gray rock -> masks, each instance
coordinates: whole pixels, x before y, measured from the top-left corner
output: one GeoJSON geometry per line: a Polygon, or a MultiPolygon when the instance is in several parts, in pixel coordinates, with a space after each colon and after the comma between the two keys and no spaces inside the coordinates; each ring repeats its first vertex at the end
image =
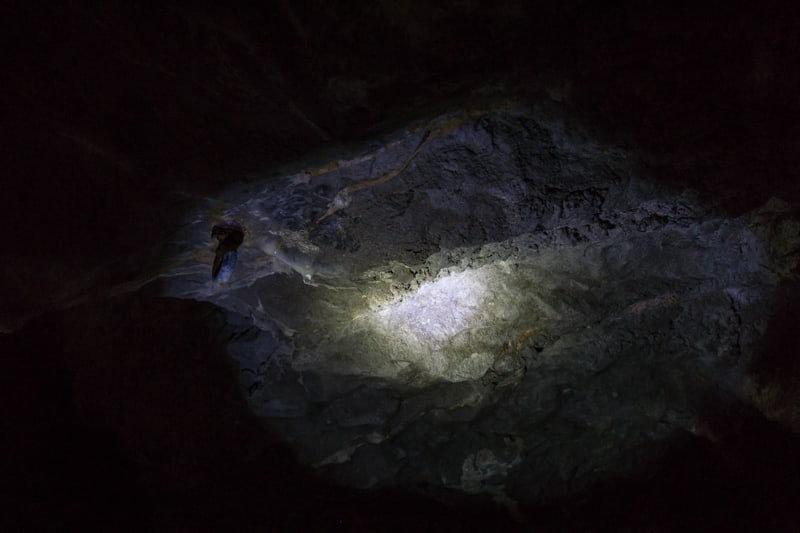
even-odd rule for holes
{"type": "MultiPolygon", "coordinates": [[[[489,495],[507,504],[568,494],[613,473],[634,475],[660,456],[671,437],[696,425],[702,398],[715,395],[745,398],[752,352],[764,330],[763,309],[770,305],[775,283],[797,268],[796,223],[777,200],[754,214],[731,219],[704,207],[692,190],[666,190],[637,175],[628,153],[590,140],[578,127],[565,125],[554,112],[513,106],[474,117],[454,114],[390,137],[384,146],[352,151],[352,158],[310,169],[300,164],[295,172],[265,183],[260,193],[231,191],[225,216],[239,220],[252,232],[240,248],[236,274],[224,290],[210,285],[202,263],[180,251],[172,260],[183,269],[169,274],[166,292],[173,296],[211,301],[248,321],[227,346],[243,373],[242,382],[255,413],[271,420],[303,460],[334,480],[360,487],[422,483],[489,495]]],[[[180,242],[206,242],[205,232],[188,223],[180,242]]]]}

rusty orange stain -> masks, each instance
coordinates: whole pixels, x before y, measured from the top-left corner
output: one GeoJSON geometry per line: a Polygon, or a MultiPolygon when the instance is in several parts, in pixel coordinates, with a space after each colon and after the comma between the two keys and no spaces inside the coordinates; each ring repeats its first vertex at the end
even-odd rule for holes
{"type": "Polygon", "coordinates": [[[511,352],[515,352],[519,351],[522,347],[525,341],[538,333],[536,329],[530,328],[523,331],[517,338],[515,343],[511,341],[506,341],[498,354],[498,358],[505,356],[511,352]]]}
{"type": "Polygon", "coordinates": [[[517,340],[517,344],[516,349],[519,350],[524,342],[529,338],[537,333],[536,329],[530,328],[522,332],[519,336],[517,340]]]}
{"type": "Polygon", "coordinates": [[[667,294],[667,295],[640,301],[628,306],[625,310],[625,312],[640,315],[655,308],[659,308],[668,307],[674,305],[678,302],[678,297],[674,294],[667,294]]]}

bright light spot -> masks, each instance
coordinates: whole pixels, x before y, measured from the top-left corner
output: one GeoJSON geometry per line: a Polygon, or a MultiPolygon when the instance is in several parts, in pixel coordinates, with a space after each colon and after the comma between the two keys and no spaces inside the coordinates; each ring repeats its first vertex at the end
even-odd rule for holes
{"type": "Polygon", "coordinates": [[[486,288],[479,274],[473,270],[451,274],[436,281],[424,284],[414,293],[376,312],[377,319],[384,331],[394,337],[402,337],[409,341],[414,341],[420,345],[436,350],[459,333],[476,325],[482,303],[486,295],[486,288]]]}

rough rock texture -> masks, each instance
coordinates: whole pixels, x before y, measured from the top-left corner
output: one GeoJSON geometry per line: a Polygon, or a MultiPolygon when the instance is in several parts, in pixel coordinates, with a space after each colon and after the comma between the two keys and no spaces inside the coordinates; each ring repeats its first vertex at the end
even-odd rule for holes
{"type": "Polygon", "coordinates": [[[800,207],[800,3],[787,1],[670,3],[500,0],[438,3],[421,0],[236,2],[66,2],[0,2],[0,139],[2,244],[0,297],[0,530],[240,530],[487,531],[513,528],[501,502],[527,530],[785,531],[797,526],[800,486],[800,373],[796,253],[800,207]],[[242,215],[249,229],[230,286],[209,285],[215,245],[208,232],[225,214],[242,215]],[[162,298],[164,288],[186,299],[162,298]]]}
{"type": "Polygon", "coordinates": [[[796,37],[800,16],[794,3],[768,2],[724,9],[710,1],[690,7],[648,6],[628,0],[606,7],[585,2],[457,2],[445,7],[414,0],[357,3],[346,8],[315,0],[218,6],[172,1],[159,6],[113,2],[103,6],[81,1],[41,9],[19,1],[2,6],[5,82],[0,89],[3,99],[3,160],[13,187],[0,197],[0,210],[15,223],[15,246],[2,253],[9,268],[1,281],[0,331],[12,331],[36,314],[86,302],[122,282],[142,276],[164,250],[164,229],[180,222],[186,209],[264,166],[296,160],[310,150],[342,140],[368,139],[421,115],[471,104],[486,95],[513,95],[526,101],[557,100],[590,120],[597,138],[611,137],[641,151],[654,178],[697,188],[704,199],[741,214],[762,204],[779,190],[795,199],[800,194],[797,163],[800,78],[793,69],[800,45],[796,37]]]}
{"type": "Polygon", "coordinates": [[[699,432],[707,401],[748,401],[748,368],[766,328],[776,284],[796,271],[800,250],[796,222],[785,203],[776,198],[755,212],[732,219],[705,206],[693,191],[661,187],[637,173],[630,153],[595,142],[554,108],[505,105],[422,122],[334,162],[260,180],[224,195],[214,218],[239,220],[249,229],[233,278],[222,285],[209,278],[208,212],[194,211],[176,237],[174,254],[165,257],[164,294],[213,302],[228,310],[240,333],[227,346],[240,369],[240,384],[255,414],[264,418],[294,448],[299,460],[341,483],[359,487],[427,485],[489,495],[504,503],[541,501],[565,496],[612,475],[643,475],[681,431],[699,432]]]}

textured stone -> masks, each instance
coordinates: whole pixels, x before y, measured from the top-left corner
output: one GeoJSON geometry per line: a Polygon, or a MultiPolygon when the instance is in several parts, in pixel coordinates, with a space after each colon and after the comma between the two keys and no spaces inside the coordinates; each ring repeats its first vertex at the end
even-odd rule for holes
{"type": "Polygon", "coordinates": [[[797,524],[798,442],[785,428],[800,429],[797,302],[797,229],[800,89],[797,3],[693,3],[690,10],[639,2],[426,2],[419,0],[343,3],[300,0],[291,2],[161,3],[69,1],[43,9],[26,2],[3,3],[2,184],[0,207],[7,229],[0,283],[1,409],[2,530],[99,529],[263,529],[265,516],[275,530],[507,530],[511,525],[481,512],[480,497],[458,493],[464,460],[489,449],[499,464],[509,461],[499,440],[524,433],[524,461],[508,470],[506,482],[475,485],[533,500],[580,490],[582,482],[644,471],[648,481],[610,481],[547,509],[529,509],[524,530],[788,530],[797,524]],[[436,360],[355,327],[336,338],[340,349],[319,355],[314,340],[348,324],[352,298],[333,298],[333,289],[366,293],[377,302],[400,301],[424,284],[510,261],[533,273],[540,255],[543,267],[534,281],[512,269],[508,291],[498,290],[500,308],[471,317],[503,319],[509,326],[462,332],[458,346],[442,345],[436,360]],[[199,240],[227,211],[256,196],[272,219],[255,234],[264,246],[233,272],[275,271],[244,288],[206,295],[215,305],[155,297],[163,276],[207,278],[214,255],[213,243],[199,240]],[[436,504],[387,492],[327,488],[291,466],[292,456],[262,449],[269,438],[242,400],[286,440],[304,465],[336,456],[324,474],[360,486],[401,485],[442,498],[436,504]],[[526,102],[558,101],[564,108],[538,109],[519,124],[475,106],[508,95],[526,102]],[[423,115],[465,108],[469,123],[443,125],[424,143],[423,115]],[[365,410],[363,398],[398,398],[398,411],[388,418],[380,399],[373,418],[365,410]],[[549,317],[546,328],[529,326],[522,297],[549,317]],[[689,429],[690,441],[663,439],[661,426],[689,429]],[[667,444],[677,444],[658,471],[646,468],[667,444]],[[744,367],[746,395],[763,413],[738,405],[744,367]],[[373,425],[341,427],[331,405],[345,422],[349,413],[373,425]],[[192,209],[198,238],[183,230],[192,209]],[[591,129],[576,142],[577,118],[591,129]],[[606,158],[609,139],[626,147],[606,158]],[[379,184],[388,168],[401,173],[379,184]]]}
{"type": "Polygon", "coordinates": [[[668,190],[634,174],[631,155],[590,140],[577,125],[566,126],[553,108],[506,107],[443,116],[388,137],[380,147],[358,150],[333,165],[303,166],[263,184],[259,190],[230,190],[222,217],[239,219],[251,232],[240,248],[236,274],[224,290],[210,283],[197,249],[208,246],[198,210],[179,234],[164,290],[172,296],[210,301],[264,330],[256,342],[245,334],[229,343],[231,355],[248,374],[244,381],[254,413],[272,420],[305,459],[333,479],[359,486],[426,483],[485,493],[506,504],[569,494],[603,478],[611,472],[634,474],[662,455],[665,442],[696,424],[702,409],[701,398],[716,395],[747,398],[747,370],[764,327],[756,317],[773,299],[774,284],[793,270],[797,249],[792,219],[774,203],[753,214],[732,219],[705,207],[691,190],[668,190]],[[510,445],[471,435],[502,435],[510,445]]]}

